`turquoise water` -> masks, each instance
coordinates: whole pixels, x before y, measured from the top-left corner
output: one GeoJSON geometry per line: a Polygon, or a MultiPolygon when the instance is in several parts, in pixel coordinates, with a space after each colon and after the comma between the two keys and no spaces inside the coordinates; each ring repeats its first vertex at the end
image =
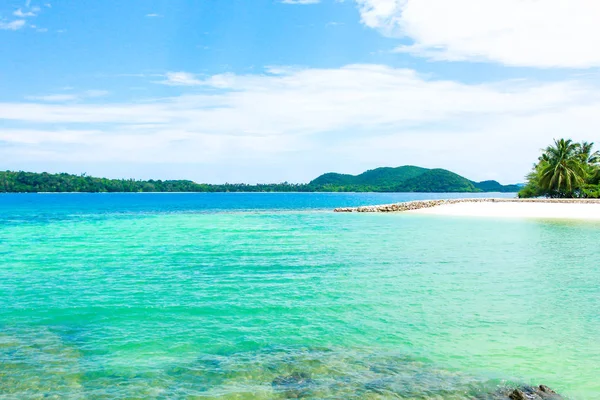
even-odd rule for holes
{"type": "MultiPolygon", "coordinates": [[[[328,211],[331,206],[386,203],[394,196],[386,195],[181,195],[3,195],[0,203],[0,398],[172,398],[225,399],[280,398],[443,399],[488,398],[502,385],[543,383],[575,399],[600,399],[600,262],[600,224],[581,222],[460,218],[398,214],[339,214],[328,211]]],[[[392,201],[422,195],[404,195],[392,201]]]]}

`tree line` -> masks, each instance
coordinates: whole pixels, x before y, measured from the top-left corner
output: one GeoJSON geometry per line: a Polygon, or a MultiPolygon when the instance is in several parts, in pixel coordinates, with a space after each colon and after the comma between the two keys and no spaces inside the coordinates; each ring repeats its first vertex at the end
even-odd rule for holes
{"type": "Polygon", "coordinates": [[[187,180],[145,180],[123,179],[112,179],[91,177],[84,174],[80,175],[61,173],[57,174],[24,172],[0,171],[0,192],[17,193],[58,192],[89,192],[93,193],[114,192],[292,192],[313,191],[306,184],[292,184],[288,183],[251,185],[245,184],[222,184],[218,185],[200,184],[187,180]]]}

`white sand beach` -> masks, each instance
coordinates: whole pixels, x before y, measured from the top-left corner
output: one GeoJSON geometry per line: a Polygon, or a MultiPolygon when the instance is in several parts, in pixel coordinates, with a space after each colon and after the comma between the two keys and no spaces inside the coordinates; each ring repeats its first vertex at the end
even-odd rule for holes
{"type": "Polygon", "coordinates": [[[489,217],[504,218],[529,218],[552,219],[593,220],[600,220],[600,204],[596,203],[569,203],[523,202],[516,201],[512,202],[468,202],[449,204],[444,204],[433,207],[407,211],[409,213],[455,216],[489,217]]]}

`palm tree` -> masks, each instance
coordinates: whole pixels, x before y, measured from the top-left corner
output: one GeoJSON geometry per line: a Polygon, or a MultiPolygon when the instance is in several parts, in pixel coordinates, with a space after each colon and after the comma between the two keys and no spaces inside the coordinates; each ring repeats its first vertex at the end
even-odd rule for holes
{"type": "Polygon", "coordinates": [[[600,151],[596,151],[592,153],[594,143],[584,142],[577,144],[578,148],[578,152],[584,163],[591,166],[597,166],[600,162],[600,151]]]}
{"type": "Polygon", "coordinates": [[[542,189],[554,196],[561,197],[573,197],[575,191],[583,185],[587,176],[586,165],[582,158],[582,146],[570,140],[561,139],[555,141],[554,145],[548,146],[539,160],[538,168],[539,178],[539,184],[542,189]]]}

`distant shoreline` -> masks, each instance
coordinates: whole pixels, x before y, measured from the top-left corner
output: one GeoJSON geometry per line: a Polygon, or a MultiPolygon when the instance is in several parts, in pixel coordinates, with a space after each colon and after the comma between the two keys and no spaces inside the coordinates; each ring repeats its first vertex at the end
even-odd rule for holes
{"type": "Polygon", "coordinates": [[[336,208],[334,212],[403,212],[415,214],[422,214],[456,216],[489,217],[504,218],[532,218],[555,219],[600,220],[600,199],[521,199],[499,198],[469,198],[467,199],[428,200],[372,206],[336,208]]]}
{"type": "MultiPolygon", "coordinates": [[[[202,192],[198,191],[144,192],[131,192],[127,191],[113,192],[71,191],[50,192],[46,191],[34,192],[4,192],[0,191],[0,195],[14,194],[19,195],[55,194],[117,194],[129,194],[133,195],[140,194],[341,194],[387,194],[391,195],[396,194],[410,194],[447,195],[492,195],[496,194],[507,195],[517,195],[513,192],[402,192],[354,191],[210,191],[202,192]]],[[[476,200],[481,198],[474,197],[476,200]]]]}
{"type": "Polygon", "coordinates": [[[74,192],[95,193],[146,192],[150,193],[179,192],[201,193],[202,192],[304,192],[327,193],[331,192],[390,193],[517,193],[521,187],[517,185],[502,185],[496,181],[475,182],[449,171],[441,169],[429,169],[411,166],[393,168],[385,167],[367,171],[357,176],[332,173],[326,173],[307,183],[258,183],[254,184],[236,183],[227,183],[217,184],[199,183],[189,180],[161,180],[113,179],[63,173],[54,174],[19,171],[0,171],[0,193],[39,193],[44,192],[55,193],[74,192]]]}

